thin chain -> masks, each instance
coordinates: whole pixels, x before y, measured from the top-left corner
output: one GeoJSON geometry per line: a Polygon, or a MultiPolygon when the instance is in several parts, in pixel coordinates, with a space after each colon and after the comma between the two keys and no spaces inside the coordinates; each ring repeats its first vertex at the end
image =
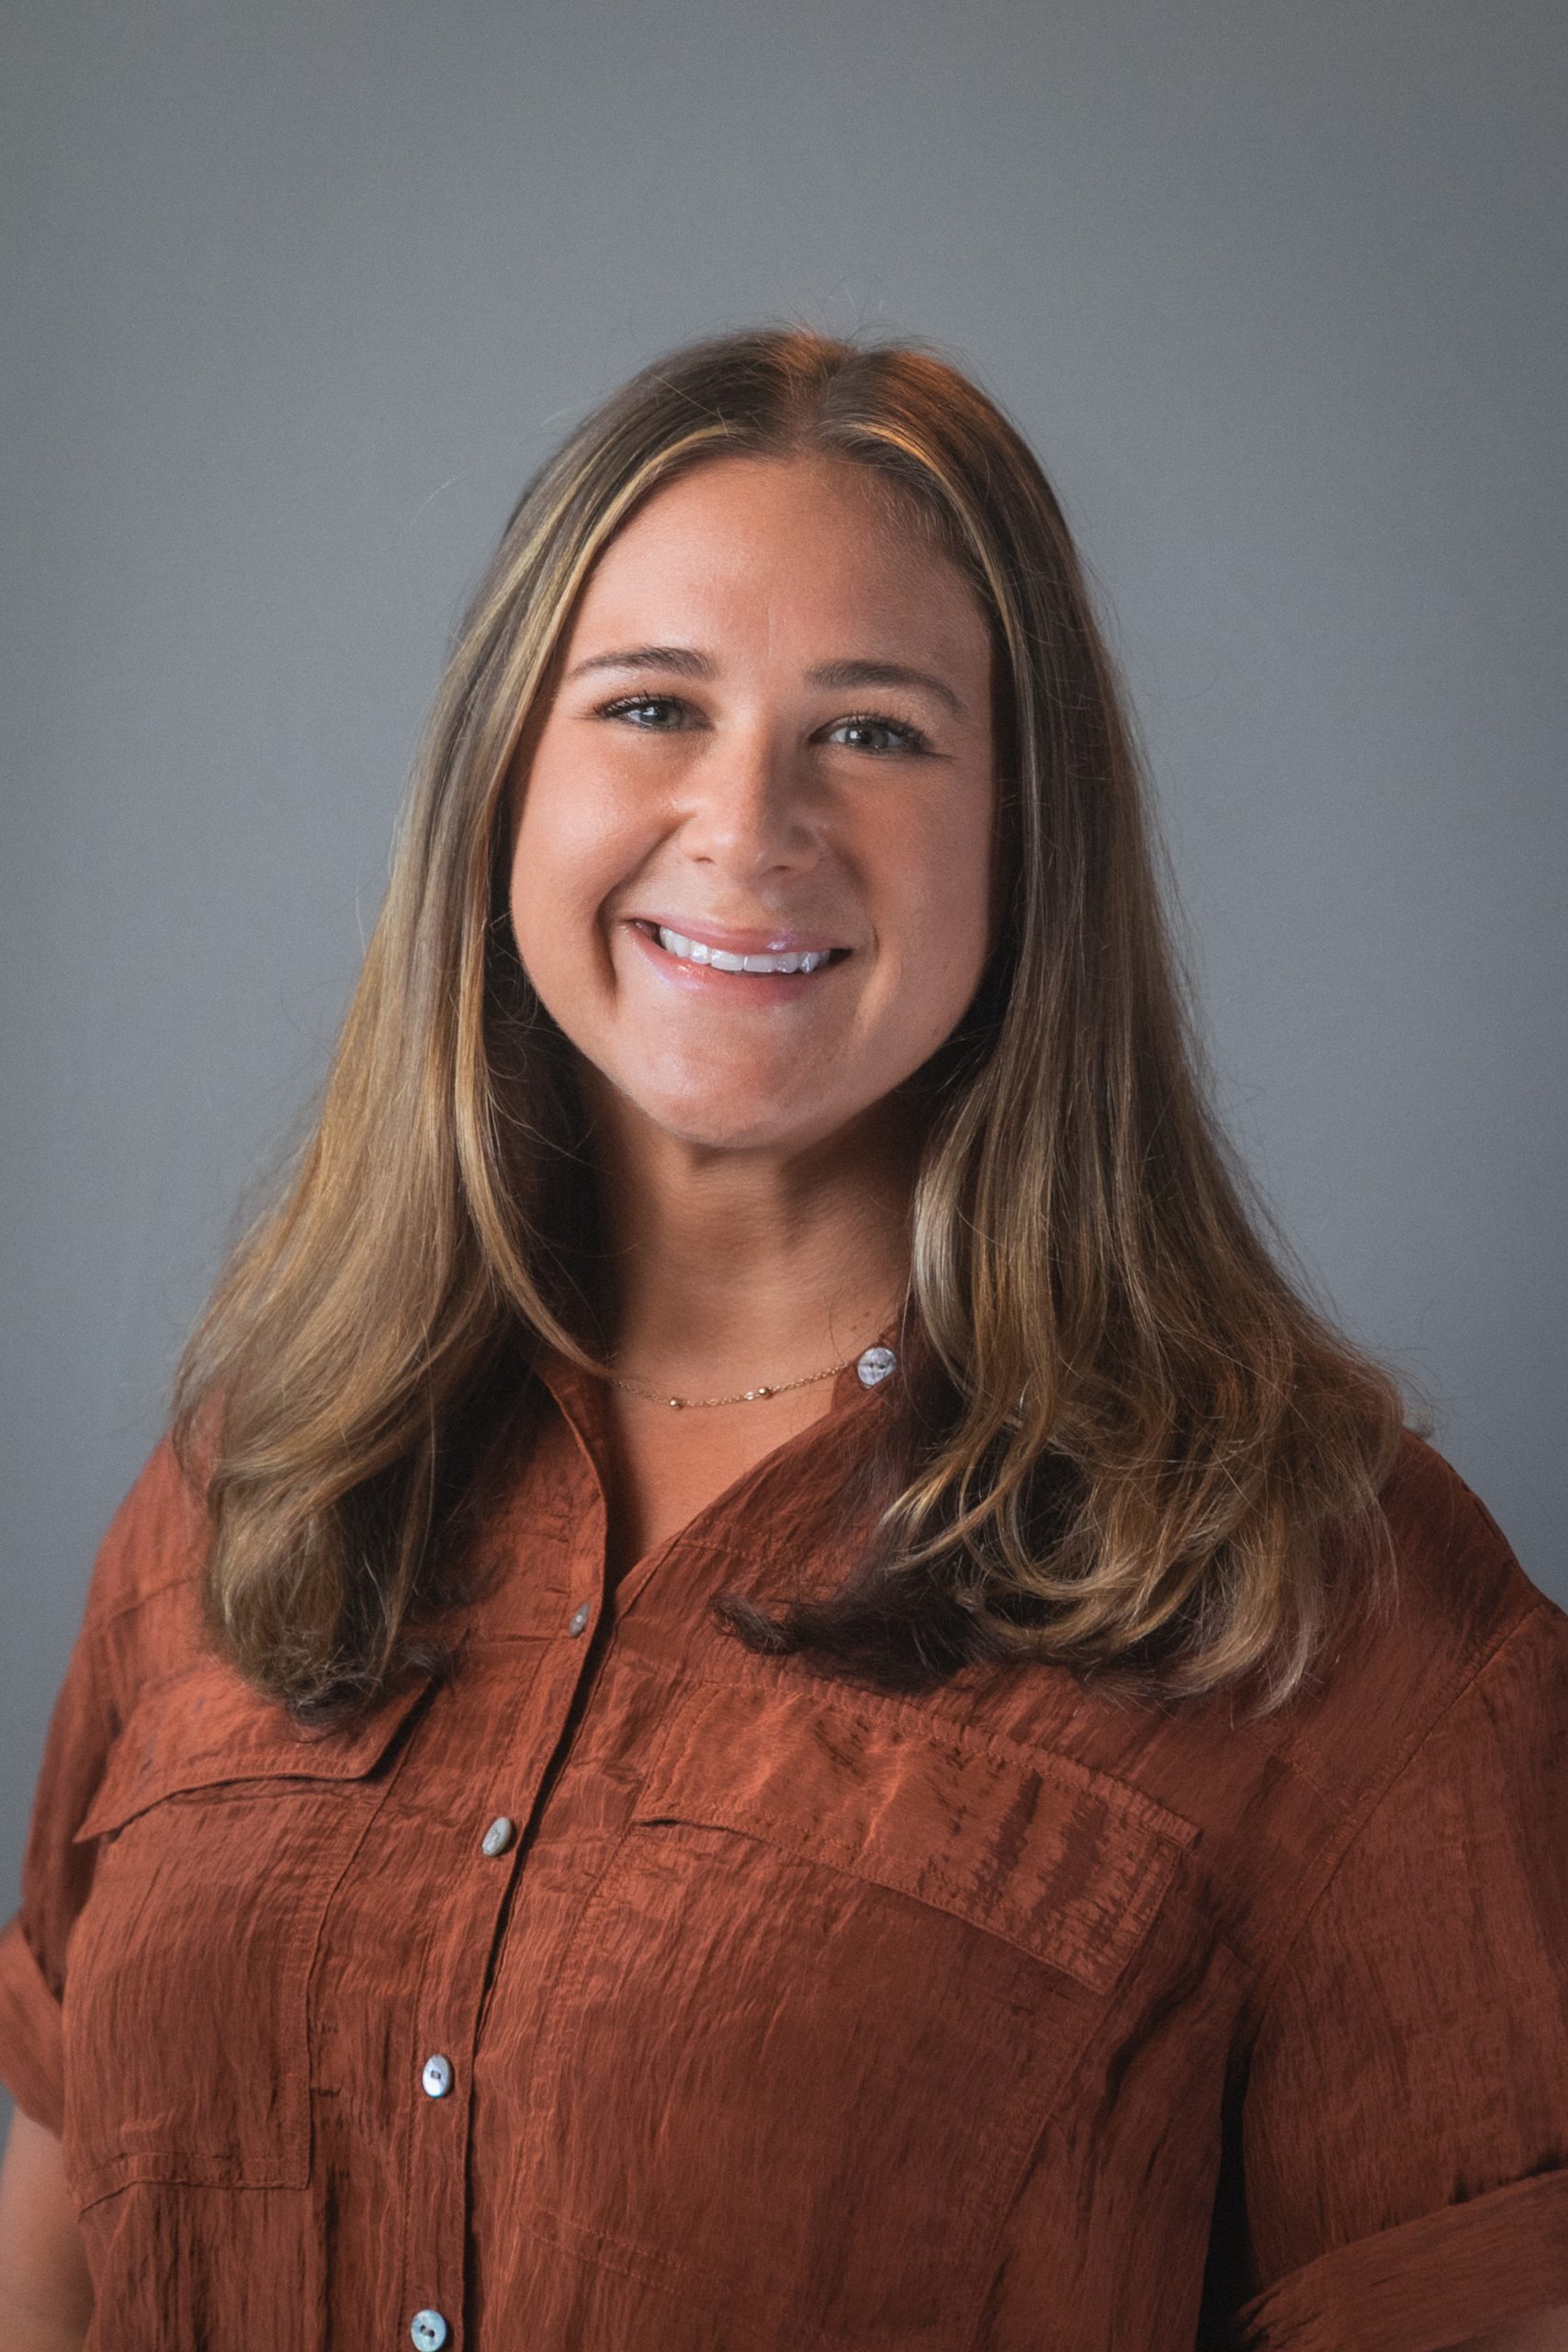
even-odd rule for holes
{"type": "Polygon", "coordinates": [[[790,1381],[757,1386],[732,1396],[718,1397],[687,1397],[668,1396],[655,1388],[615,1374],[608,1375],[611,1385],[679,1409],[717,1407],[746,1401],[757,1401],[835,1377],[858,1360],[858,1353],[825,1369],[790,1381]]]}

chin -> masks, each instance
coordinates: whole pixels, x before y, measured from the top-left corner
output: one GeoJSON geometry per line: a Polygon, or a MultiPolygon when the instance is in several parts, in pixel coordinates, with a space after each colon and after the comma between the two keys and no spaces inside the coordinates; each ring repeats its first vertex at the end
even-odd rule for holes
{"type": "Polygon", "coordinates": [[[637,1105],[645,1117],[669,1136],[696,1148],[721,1151],[806,1148],[835,1131],[844,1118],[821,1112],[788,1111],[775,1098],[718,1104],[709,1101],[642,1102],[637,1105]]]}

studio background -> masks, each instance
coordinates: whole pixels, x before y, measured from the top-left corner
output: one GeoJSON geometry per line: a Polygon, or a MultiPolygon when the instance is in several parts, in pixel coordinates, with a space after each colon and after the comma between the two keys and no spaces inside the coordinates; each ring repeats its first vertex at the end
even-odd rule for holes
{"type": "Polygon", "coordinates": [[[0,1917],[11,1909],[38,1756],[98,1538],[161,1427],[171,1368],[252,1181],[314,1091],[384,886],[391,826],[455,618],[526,474],[585,408],[657,350],[702,331],[783,318],[933,335],[1003,402],[1039,450],[1094,570],[1147,743],[1231,1128],[1342,1320],[1434,1393],[1438,1444],[1489,1505],[1536,1581],[1568,1602],[1562,1107],[1568,1035],[1568,820],[1562,791],[1565,22],[1556,0],[643,0],[643,4],[271,0],[265,8],[10,0],[3,42],[3,748],[4,1532],[0,1574],[0,1917]]]}

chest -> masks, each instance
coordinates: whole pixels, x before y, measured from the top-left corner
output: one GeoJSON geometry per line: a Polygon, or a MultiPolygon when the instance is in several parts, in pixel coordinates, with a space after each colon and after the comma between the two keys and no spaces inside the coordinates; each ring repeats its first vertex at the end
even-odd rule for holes
{"type": "MultiPolygon", "coordinates": [[[[532,2342],[681,2348],[878,2342],[957,2352],[990,2273],[992,2236],[1050,2117],[1085,2151],[1104,2142],[1075,2122],[1074,2096],[1097,2113],[1125,2049],[1159,2040],[1126,2113],[1128,2177],[1146,2180],[1174,2112],[1203,2120],[1193,2161],[1168,2170],[1181,2208],[1155,2231],[1189,2300],[1200,2269],[1228,1985],[1192,1967],[1179,1889],[1191,1829],[1105,1776],[957,1731],[705,1653],[656,1654],[649,1632],[608,1649],[572,1634],[563,1587],[530,1637],[479,1645],[462,1685],[382,1718],[353,1745],[300,1758],[203,1668],[159,1701],[152,1740],[130,1739],[89,1830],[107,1839],[73,1955],[71,2158],[80,2188],[96,2199],[138,2181],[212,2218],[211,2278],[299,2276],[261,2251],[237,2267],[235,2233],[267,2201],[210,2192],[289,2188],[307,2255],[333,2213],[326,2280],[360,2276],[375,2308],[468,2314],[473,2341],[507,2340],[503,2314],[529,2310],[532,2342]]],[[[1086,2185],[1058,2160],[1036,2223],[1073,2245],[1086,2185]]],[[[1062,2347],[1096,2345],[1108,2271],[1056,2330],[1062,2347]]],[[[327,2310],[323,2341],[355,2341],[353,2314],[327,2310]]]]}
{"type": "Polygon", "coordinates": [[[613,1579],[621,1577],[638,1560],[668,1542],[769,1454],[822,1416],[827,1401],[826,1389],[799,1389],[750,1404],[715,1408],[672,1408],[667,1404],[617,1390],[607,1391],[607,1567],[613,1579]]]}

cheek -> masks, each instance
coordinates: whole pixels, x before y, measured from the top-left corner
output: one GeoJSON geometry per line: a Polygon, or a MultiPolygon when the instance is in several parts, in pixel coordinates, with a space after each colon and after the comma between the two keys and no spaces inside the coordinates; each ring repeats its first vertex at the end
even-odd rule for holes
{"type": "Polygon", "coordinates": [[[520,829],[514,841],[509,885],[509,907],[515,947],[526,971],[537,983],[544,968],[551,960],[550,890],[541,885],[546,869],[534,829],[520,829]]]}
{"type": "Polygon", "coordinates": [[[976,796],[977,804],[935,813],[931,822],[910,836],[897,891],[903,936],[898,962],[908,968],[908,984],[938,1013],[961,1000],[952,1016],[956,1020],[977,985],[990,944],[994,895],[990,808],[986,796],[976,796]]]}
{"type": "Polygon", "coordinates": [[[536,959],[592,955],[596,910],[635,854],[624,808],[586,777],[566,788],[553,777],[536,775],[527,786],[513,843],[509,894],[513,928],[525,966],[536,959]]]}

